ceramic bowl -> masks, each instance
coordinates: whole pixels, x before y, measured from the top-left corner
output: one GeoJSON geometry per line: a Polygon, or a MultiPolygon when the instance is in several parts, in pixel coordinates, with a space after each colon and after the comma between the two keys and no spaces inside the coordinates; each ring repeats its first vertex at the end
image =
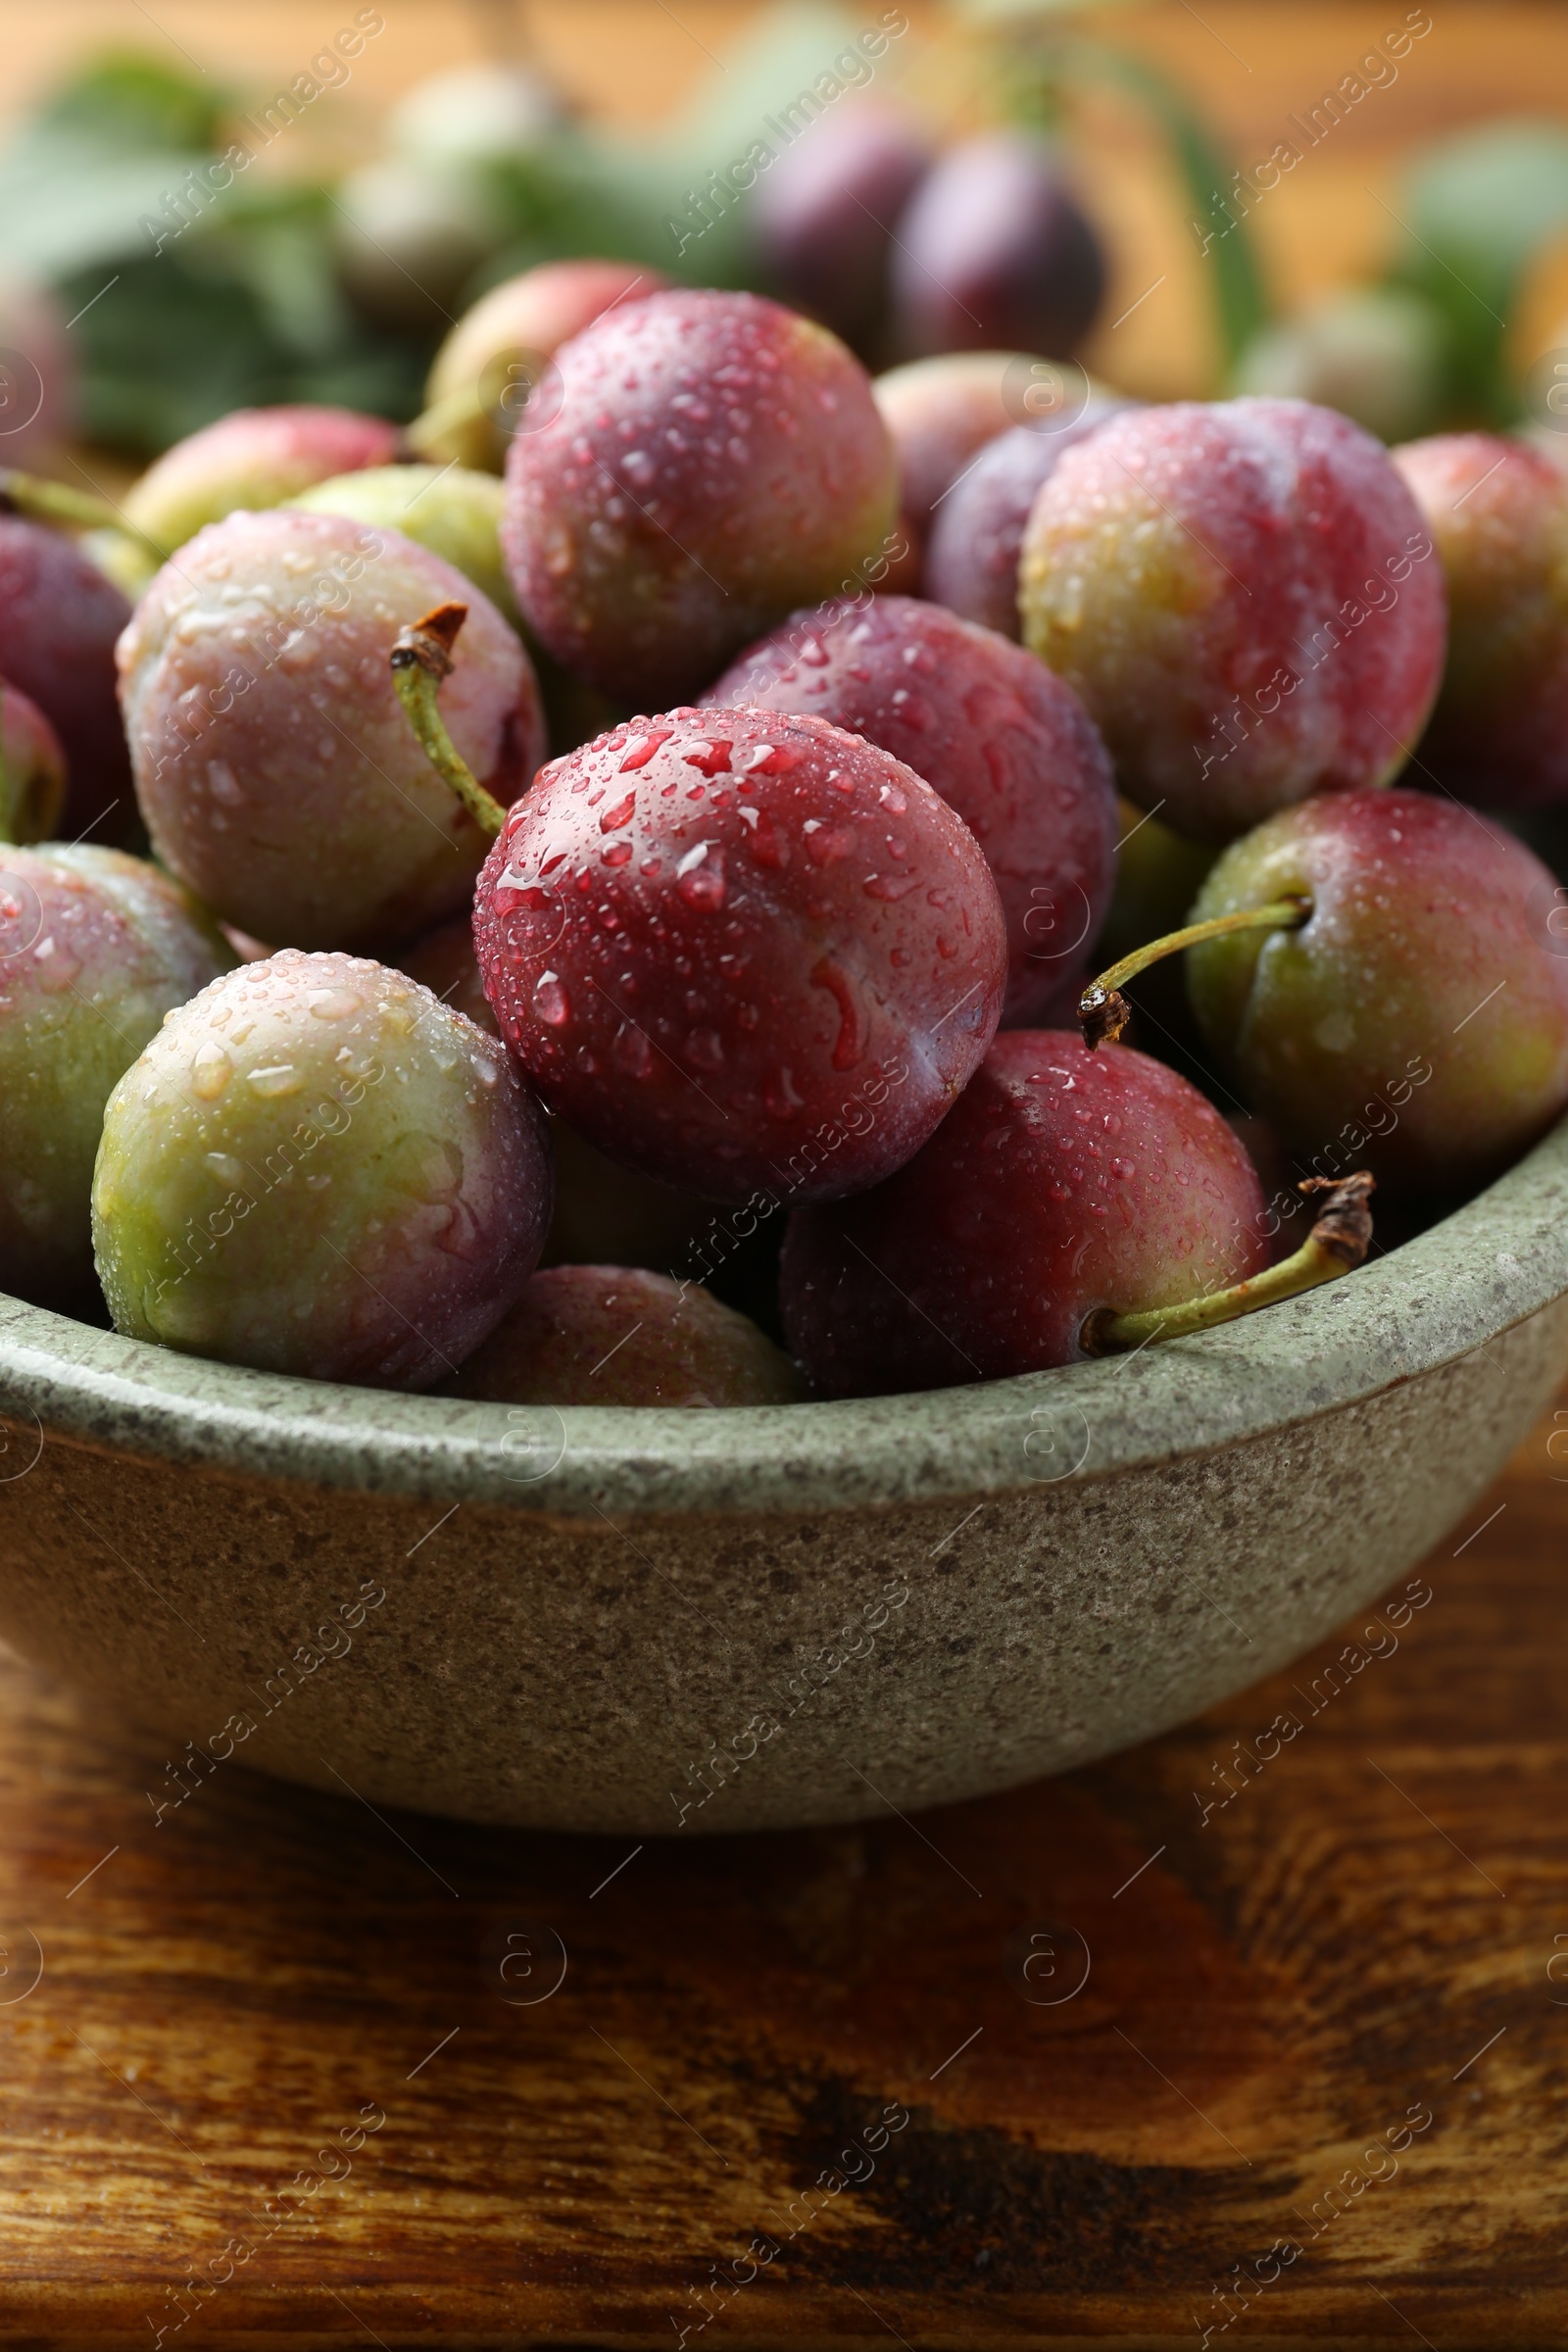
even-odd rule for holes
{"type": "Polygon", "coordinates": [[[1215,1333],[1053,1373],[872,1401],[718,1411],[508,1408],[303,1382],[183,1357],[9,1300],[0,1301],[0,1632],[29,1658],[167,1732],[171,1765],[154,1804],[236,1762],[388,1804],[541,1829],[684,1835],[833,1822],[971,1796],[1078,1764],[1160,1732],[1286,1662],[1400,1576],[1471,1508],[1568,1371],[1568,1121],[1508,1174],[1446,1222],[1337,1284],[1215,1333]]]}

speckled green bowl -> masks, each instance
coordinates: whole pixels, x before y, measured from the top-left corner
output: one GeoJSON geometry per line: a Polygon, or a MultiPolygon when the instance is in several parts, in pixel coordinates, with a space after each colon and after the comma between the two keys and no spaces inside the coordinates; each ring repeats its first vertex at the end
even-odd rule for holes
{"type": "Polygon", "coordinates": [[[1474,1503],[1568,1370],[1568,1123],[1456,1216],[1341,1283],[1219,1332],[1099,1364],[953,1391],[860,1402],[709,1412],[514,1409],[305,1383],[185,1358],[0,1299],[0,1632],[30,1658],[163,1728],[187,1778],[241,1762],[370,1799],[514,1825],[647,1835],[822,1823],[968,1796],[1079,1763],[1161,1731],[1288,1660],[1421,1557],[1474,1503]]]}

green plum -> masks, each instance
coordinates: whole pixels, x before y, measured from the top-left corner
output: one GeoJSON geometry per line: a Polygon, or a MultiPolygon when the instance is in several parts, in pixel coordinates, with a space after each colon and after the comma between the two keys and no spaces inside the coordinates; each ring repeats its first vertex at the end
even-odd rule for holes
{"type": "Polygon", "coordinates": [[[455,466],[408,464],[362,468],[315,485],[286,503],[303,511],[342,515],[367,525],[392,527],[440,556],[481,589],[514,625],[520,628],[520,617],[499,549],[499,523],[505,492],[498,476],[455,466]]]}
{"type": "Polygon", "coordinates": [[[1219,858],[1191,910],[1195,924],[1296,899],[1298,925],[1238,931],[1189,949],[1190,998],[1209,1049],[1300,1166],[1329,1177],[1364,1165],[1395,1197],[1443,1194],[1485,1180],[1536,1139],[1568,1103],[1568,960],[1549,927],[1558,904],[1554,879],[1527,848],[1454,802],[1398,787],[1325,794],[1274,815],[1219,858]]]}
{"type": "Polygon", "coordinates": [[[91,845],[33,848],[0,847],[0,1287],[43,1303],[74,1308],[90,1306],[95,1299],[89,1211],[92,1173],[106,1102],[118,1079],[158,1031],[162,1020],[234,960],[222,937],[193,899],[149,862],[91,845]]]}
{"type": "Polygon", "coordinates": [[[537,1261],[549,1221],[553,1178],[543,1116],[497,1042],[402,973],[347,955],[289,952],[230,971],[171,1017],[121,1080],[108,1103],[92,1193],[93,1239],[101,1280],[118,1330],[193,1353],[307,1377],[419,1390],[455,1369],[506,1314],[537,1261]]]}
{"type": "Polygon", "coordinates": [[[436,353],[426,387],[427,410],[409,436],[422,454],[501,472],[514,432],[534,428],[555,405],[560,380],[547,367],[552,354],[607,312],[669,287],[670,280],[655,268],[624,262],[578,258],[544,263],[490,288],[458,320],[436,353]]]}

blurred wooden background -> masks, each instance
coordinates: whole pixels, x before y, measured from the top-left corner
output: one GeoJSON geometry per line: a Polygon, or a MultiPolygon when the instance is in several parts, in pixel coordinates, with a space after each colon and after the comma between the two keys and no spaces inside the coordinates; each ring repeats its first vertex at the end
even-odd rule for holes
{"type": "MultiPolygon", "coordinates": [[[[1254,212],[1253,226],[1271,282],[1287,307],[1329,285],[1369,275],[1401,241],[1396,213],[1402,163],[1419,143],[1500,114],[1568,110],[1568,7],[1435,0],[1431,32],[1413,45],[1394,83],[1374,89],[1254,212]]],[[[594,116],[634,128],[659,123],[720,71],[725,50],[764,12],[743,0],[385,0],[385,30],[368,43],[346,86],[316,105],[277,163],[296,172],[308,153],[332,162],[375,152],[383,107],[428,72],[487,55],[532,55],[594,116]]],[[[1175,73],[1238,161],[1250,164],[1284,135],[1287,116],[1310,107],[1408,14],[1404,0],[1205,0],[1200,13],[1181,0],[1157,5],[1108,5],[1078,12],[1086,28],[1175,73]]],[[[1075,140],[1086,199],[1110,241],[1116,273],[1089,363],[1109,380],[1151,398],[1201,393],[1210,387],[1204,270],[1178,186],[1146,122],[1129,104],[1105,96],[1082,112],[1075,140]]],[[[183,57],[250,93],[290,78],[356,10],[347,0],[59,0],[48,9],[0,0],[6,70],[0,92],[0,128],[89,49],[112,44],[183,57]]],[[[882,86],[904,90],[939,129],[956,129],[986,114],[990,71],[972,22],[959,10],[906,0],[911,30],[887,53],[882,86]]],[[[1518,325],[1529,355],[1549,345],[1568,311],[1568,249],[1544,255],[1518,325]]],[[[868,24],[881,13],[881,0],[864,0],[868,24]]]]}

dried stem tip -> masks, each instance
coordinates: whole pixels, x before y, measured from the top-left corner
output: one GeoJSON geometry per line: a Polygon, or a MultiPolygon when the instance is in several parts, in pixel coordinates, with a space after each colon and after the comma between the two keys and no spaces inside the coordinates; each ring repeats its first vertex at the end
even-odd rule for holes
{"type": "Polygon", "coordinates": [[[1376,1179],[1364,1169],[1341,1179],[1314,1177],[1304,1179],[1296,1187],[1304,1199],[1323,1197],[1309,1238],[1318,1248],[1339,1257],[1348,1269],[1363,1263],[1372,1240],[1372,1218],[1369,1204],[1376,1179]]]}
{"type": "Polygon", "coordinates": [[[1084,988],[1078,1004],[1078,1020],[1084,1043],[1091,1052],[1104,1042],[1119,1042],[1132,1016],[1132,1006],[1120,991],[1096,979],[1084,988]]]}
{"type": "Polygon", "coordinates": [[[1126,1352],[1150,1343],[1192,1334],[1217,1326],[1328,1282],[1362,1264],[1373,1237],[1369,1202],[1376,1182],[1370,1172],[1358,1171],[1342,1179],[1306,1178],[1297,1188],[1304,1198],[1322,1197],[1322,1205],[1307,1239],[1294,1254],[1254,1276],[1221,1291],[1169,1308],[1123,1313],[1102,1308],[1086,1318],[1079,1343],[1087,1355],[1126,1352]]]}
{"type": "Polygon", "coordinates": [[[1140,947],[1086,986],[1079,1001],[1078,1018],[1085,1045],[1092,1051],[1102,1042],[1117,1042],[1131,1020],[1131,1007],[1120,992],[1122,985],[1158,961],[1193,945],[1240,932],[1261,929],[1297,929],[1306,922],[1314,911],[1310,899],[1291,896],[1185,927],[1140,947]]]}
{"type": "Polygon", "coordinates": [[[452,650],[466,619],[468,607],[454,601],[437,606],[400,632],[389,657],[394,671],[416,663],[439,684],[453,669],[452,650]]]}

